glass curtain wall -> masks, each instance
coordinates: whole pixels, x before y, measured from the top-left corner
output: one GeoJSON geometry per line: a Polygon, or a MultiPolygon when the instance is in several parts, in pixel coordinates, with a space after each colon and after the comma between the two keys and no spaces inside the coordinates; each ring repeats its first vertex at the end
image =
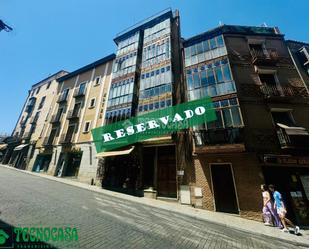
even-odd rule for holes
{"type": "Polygon", "coordinates": [[[235,83],[233,79],[228,58],[227,57],[227,51],[224,42],[223,36],[221,35],[207,39],[185,47],[185,65],[186,69],[185,73],[187,88],[188,101],[196,100],[208,96],[217,99],[213,102],[217,118],[216,121],[194,127],[195,130],[238,128],[243,126],[243,122],[236,93],[237,93],[235,83]]]}
{"type": "Polygon", "coordinates": [[[153,26],[144,30],[142,57],[141,70],[140,87],[138,109],[138,114],[142,114],[151,111],[167,107],[172,105],[172,84],[171,59],[171,20],[168,18],[153,26]]]}
{"type": "Polygon", "coordinates": [[[106,114],[105,118],[106,122],[104,123],[108,124],[126,119],[131,117],[131,112],[132,106],[135,76],[137,60],[137,53],[139,40],[140,36],[139,30],[129,37],[118,42],[117,49],[116,58],[114,63],[113,70],[112,82],[110,88],[109,94],[106,114]]]}

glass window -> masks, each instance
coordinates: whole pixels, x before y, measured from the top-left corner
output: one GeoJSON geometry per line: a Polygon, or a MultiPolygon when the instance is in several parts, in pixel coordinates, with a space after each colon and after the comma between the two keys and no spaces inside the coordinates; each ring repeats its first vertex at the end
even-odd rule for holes
{"type": "Polygon", "coordinates": [[[154,107],[156,108],[154,109],[159,109],[159,102],[155,102],[154,107]]]}
{"type": "Polygon", "coordinates": [[[226,64],[222,66],[223,73],[225,81],[230,81],[231,79],[231,75],[230,71],[229,66],[230,65],[226,64]]]}
{"type": "Polygon", "coordinates": [[[194,89],[193,88],[193,82],[192,75],[191,74],[187,74],[187,82],[188,90],[194,89]]]}
{"type": "Polygon", "coordinates": [[[199,74],[198,73],[194,73],[193,76],[193,80],[194,88],[196,88],[200,87],[200,83],[199,74]]]}
{"type": "Polygon", "coordinates": [[[230,105],[229,104],[228,100],[222,100],[221,102],[220,100],[221,106],[221,107],[225,107],[230,105]]]}
{"type": "Polygon", "coordinates": [[[196,48],[194,44],[192,47],[191,45],[191,56],[197,55],[196,54],[196,48]]]}
{"type": "Polygon", "coordinates": [[[223,38],[221,35],[217,37],[217,41],[218,47],[220,47],[224,46],[224,43],[223,38]]]}
{"type": "Polygon", "coordinates": [[[242,125],[239,109],[239,107],[235,106],[234,105],[231,109],[231,110],[233,121],[234,126],[240,126],[242,125]]]}
{"type": "Polygon", "coordinates": [[[166,102],[167,107],[168,106],[171,106],[172,102],[171,103],[171,99],[168,99],[166,102]]]}
{"type": "Polygon", "coordinates": [[[217,92],[216,85],[210,85],[208,88],[209,95],[213,97],[213,96],[217,96],[218,95],[217,92]]]}
{"type": "Polygon", "coordinates": [[[165,107],[165,101],[164,100],[160,102],[160,106],[161,108],[165,107]]]}
{"type": "Polygon", "coordinates": [[[186,49],[185,47],[185,58],[191,57],[191,47],[187,47],[186,49]]]}
{"type": "Polygon", "coordinates": [[[208,51],[209,49],[209,45],[208,40],[204,41],[203,40],[203,45],[204,51],[208,51]]]}
{"type": "Polygon", "coordinates": [[[223,109],[222,112],[224,120],[225,127],[229,127],[233,126],[231,115],[230,110],[229,108],[225,108],[227,109],[223,109]]]}
{"type": "Polygon", "coordinates": [[[237,105],[237,98],[233,98],[229,99],[230,106],[231,105],[237,105]]]}
{"type": "Polygon", "coordinates": [[[153,103],[150,103],[149,106],[149,110],[153,110],[153,103]]]}
{"type": "Polygon", "coordinates": [[[158,96],[159,94],[159,87],[155,87],[154,90],[154,96],[158,96]]]}
{"type": "Polygon", "coordinates": [[[203,50],[203,44],[202,43],[199,43],[196,45],[197,53],[198,54],[205,52],[203,50]]]}
{"type": "Polygon", "coordinates": [[[131,81],[130,86],[129,93],[133,93],[133,91],[134,83],[132,82],[131,81]]]}
{"type": "Polygon", "coordinates": [[[222,128],[223,126],[221,112],[220,110],[216,110],[215,112],[216,116],[216,120],[208,123],[208,127],[211,129],[222,128]]]}
{"type": "Polygon", "coordinates": [[[146,105],[148,104],[144,105],[144,111],[148,111],[148,105],[146,105]]]}
{"type": "Polygon", "coordinates": [[[217,82],[223,82],[223,76],[221,68],[221,66],[217,66],[215,69],[217,82]]]}
{"type": "Polygon", "coordinates": [[[215,38],[211,38],[213,39],[210,39],[210,49],[213,49],[217,47],[216,45],[216,41],[215,38]]]}
{"type": "Polygon", "coordinates": [[[214,76],[213,69],[211,68],[207,70],[207,76],[209,85],[210,84],[215,84],[215,77],[214,76]]]}
{"type": "Polygon", "coordinates": [[[214,101],[213,104],[215,108],[219,108],[220,106],[220,102],[218,101],[214,101]]]}
{"type": "Polygon", "coordinates": [[[207,84],[207,78],[206,71],[202,71],[200,72],[201,82],[201,86],[206,86],[207,84]]]}

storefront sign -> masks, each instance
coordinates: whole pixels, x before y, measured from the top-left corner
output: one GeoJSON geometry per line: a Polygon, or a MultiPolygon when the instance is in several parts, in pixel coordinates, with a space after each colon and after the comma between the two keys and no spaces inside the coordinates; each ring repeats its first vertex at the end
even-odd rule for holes
{"type": "Polygon", "coordinates": [[[298,166],[309,165],[309,158],[307,157],[294,157],[290,156],[274,155],[264,155],[264,161],[265,163],[276,164],[293,165],[298,166]]]}
{"type": "Polygon", "coordinates": [[[215,121],[216,117],[215,112],[210,96],[199,100],[192,101],[149,113],[123,121],[93,129],[92,134],[96,147],[97,153],[111,150],[142,141],[184,129],[207,122],[215,121]]]}

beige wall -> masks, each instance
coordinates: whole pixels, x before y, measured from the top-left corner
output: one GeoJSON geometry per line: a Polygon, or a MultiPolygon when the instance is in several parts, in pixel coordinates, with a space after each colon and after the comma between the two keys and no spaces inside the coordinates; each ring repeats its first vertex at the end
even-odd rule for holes
{"type": "Polygon", "coordinates": [[[62,71],[58,73],[33,86],[31,89],[17,124],[13,132],[15,135],[18,134],[20,135],[22,129],[21,122],[22,118],[24,121],[28,115],[28,119],[25,125],[24,134],[30,132],[32,124],[30,124],[32,119],[34,118],[37,112],[39,112],[39,117],[36,123],[35,128],[33,132],[29,141],[35,143],[33,142],[37,142],[37,146],[42,143],[44,136],[45,131],[48,127],[48,124],[50,116],[53,111],[53,107],[57,96],[57,92],[59,88],[59,84],[56,80],[56,78],[60,77],[66,74],[66,72],[62,71]],[[31,97],[34,97],[36,100],[35,104],[31,113],[26,112],[26,108],[29,101],[31,97]],[[45,97],[45,101],[42,107],[39,110],[39,106],[43,97],[45,97]],[[37,94],[37,90],[40,86],[40,90],[37,94]],[[50,82],[49,89],[46,88],[50,82]]]}

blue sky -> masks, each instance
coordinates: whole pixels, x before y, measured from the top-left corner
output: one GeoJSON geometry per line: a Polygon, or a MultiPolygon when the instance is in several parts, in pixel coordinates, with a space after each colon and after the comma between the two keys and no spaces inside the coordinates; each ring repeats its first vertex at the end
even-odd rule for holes
{"type": "Polygon", "coordinates": [[[309,34],[308,30],[309,18],[308,12],[309,6],[309,0],[271,0],[250,1],[246,0],[223,0],[219,1],[193,0],[120,0],[116,1],[108,0],[52,0],[48,1],[36,0],[0,0],[0,18],[13,27],[14,31],[10,33],[0,32],[0,132],[12,132],[31,85],[50,75],[62,69],[71,71],[116,51],[113,39],[117,33],[138,22],[168,7],[179,9],[181,17],[181,26],[182,36],[186,38],[215,27],[221,22],[227,24],[253,25],[258,26],[265,22],[269,26],[279,26],[280,30],[285,34],[287,39],[291,39],[309,42],[309,34]]]}

